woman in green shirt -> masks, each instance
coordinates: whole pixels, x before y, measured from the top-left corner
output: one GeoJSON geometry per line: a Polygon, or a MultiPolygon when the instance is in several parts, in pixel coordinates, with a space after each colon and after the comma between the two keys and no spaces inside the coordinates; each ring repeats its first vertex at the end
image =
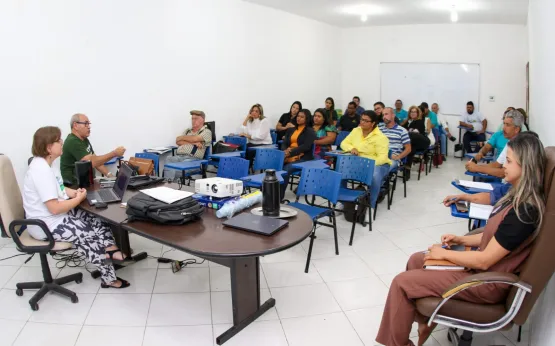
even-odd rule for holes
{"type": "Polygon", "coordinates": [[[325,110],[320,108],[315,111],[313,118],[313,128],[316,134],[317,139],[314,142],[315,146],[315,155],[320,158],[323,159],[326,152],[330,151],[332,143],[334,144],[337,135],[337,131],[335,126],[328,123],[328,119],[324,116],[325,110]]]}

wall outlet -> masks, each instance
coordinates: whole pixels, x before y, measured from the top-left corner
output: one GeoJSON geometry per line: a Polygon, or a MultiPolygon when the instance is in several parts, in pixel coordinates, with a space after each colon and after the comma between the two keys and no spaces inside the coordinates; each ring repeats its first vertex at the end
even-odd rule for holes
{"type": "Polygon", "coordinates": [[[495,102],[495,96],[489,96],[489,102],[495,102]]]}

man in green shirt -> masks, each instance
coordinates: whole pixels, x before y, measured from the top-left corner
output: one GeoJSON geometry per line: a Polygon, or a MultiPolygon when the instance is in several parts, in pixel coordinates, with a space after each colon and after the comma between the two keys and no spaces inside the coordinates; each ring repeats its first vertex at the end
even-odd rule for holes
{"type": "Polygon", "coordinates": [[[74,170],[75,166],[75,162],[82,160],[91,160],[92,166],[106,176],[111,177],[112,175],[104,164],[113,158],[123,156],[126,150],[123,146],[118,147],[109,153],[104,155],[97,156],[88,138],[90,135],[90,122],[87,116],[83,114],[74,114],[71,118],[70,124],[72,132],[67,137],[63,146],[63,153],[60,160],[60,169],[64,182],[69,182],[73,185],[77,183],[74,170]]]}

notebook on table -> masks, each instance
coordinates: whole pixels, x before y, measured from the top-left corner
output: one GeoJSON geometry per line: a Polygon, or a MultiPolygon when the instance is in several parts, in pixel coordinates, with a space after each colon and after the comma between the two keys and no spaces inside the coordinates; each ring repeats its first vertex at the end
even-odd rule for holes
{"type": "MultiPolygon", "coordinates": [[[[471,269],[469,268],[458,265],[452,262],[445,260],[426,260],[423,265],[423,269],[427,270],[450,271],[467,271],[471,269]]],[[[473,247],[458,245],[453,245],[448,251],[474,251],[478,248],[473,247]]]]}

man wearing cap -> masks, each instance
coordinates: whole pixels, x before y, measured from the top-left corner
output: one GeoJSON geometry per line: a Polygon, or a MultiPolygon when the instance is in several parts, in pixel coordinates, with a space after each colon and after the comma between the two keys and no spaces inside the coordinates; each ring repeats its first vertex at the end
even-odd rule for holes
{"type": "MultiPolygon", "coordinates": [[[[212,135],[211,131],[205,123],[205,114],[203,111],[195,110],[190,111],[191,117],[191,128],[186,129],[181,136],[176,137],[176,145],[178,146],[175,156],[171,156],[166,159],[167,163],[183,162],[183,161],[203,158],[207,148],[211,143],[212,139],[212,135]]],[[[175,178],[175,170],[169,169],[164,169],[164,176],[170,178],[175,178]]]]}

